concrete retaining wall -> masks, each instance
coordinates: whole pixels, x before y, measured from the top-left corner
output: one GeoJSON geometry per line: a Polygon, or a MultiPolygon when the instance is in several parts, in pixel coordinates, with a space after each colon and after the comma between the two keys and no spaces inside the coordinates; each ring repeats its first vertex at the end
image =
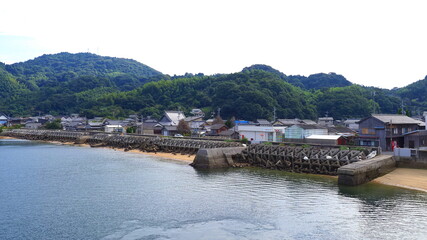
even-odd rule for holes
{"type": "Polygon", "coordinates": [[[427,169],[427,161],[422,160],[418,160],[414,158],[409,158],[395,157],[396,159],[396,166],[399,168],[410,168],[423,169],[427,169]]]}
{"type": "Polygon", "coordinates": [[[232,148],[221,148],[203,149],[199,149],[196,155],[195,159],[191,165],[196,168],[201,169],[206,169],[225,168],[233,166],[234,162],[232,158],[233,155],[242,153],[242,151],[247,147],[236,147],[232,148]]]}
{"type": "Polygon", "coordinates": [[[396,162],[392,156],[388,155],[381,155],[372,159],[360,161],[340,167],[337,172],[338,174],[338,183],[342,185],[356,186],[361,184],[366,183],[376,178],[384,175],[392,171],[396,168],[396,162]]]}

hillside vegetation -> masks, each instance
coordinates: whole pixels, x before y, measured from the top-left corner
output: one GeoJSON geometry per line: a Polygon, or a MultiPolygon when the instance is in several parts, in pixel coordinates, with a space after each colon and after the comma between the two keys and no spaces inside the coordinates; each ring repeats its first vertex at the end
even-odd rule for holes
{"type": "Polygon", "coordinates": [[[208,116],[219,107],[224,118],[235,117],[241,119],[254,120],[258,118],[273,119],[273,108],[278,118],[306,118],[313,119],[327,114],[337,119],[365,117],[371,113],[397,113],[401,104],[401,96],[410,105],[419,108],[427,107],[426,78],[403,89],[390,90],[354,85],[341,75],[333,73],[320,73],[307,76],[289,76],[267,65],[255,65],[248,67],[237,73],[208,76],[188,74],[170,77],[134,60],[106,57],[85,53],[74,54],[66,53],[44,55],[33,60],[10,65],[0,64],[0,111],[13,116],[32,115],[40,113],[58,115],[76,113],[90,117],[96,116],[123,117],[135,113],[159,117],[164,110],[175,110],[180,109],[188,112],[193,108],[201,108],[208,116]]]}

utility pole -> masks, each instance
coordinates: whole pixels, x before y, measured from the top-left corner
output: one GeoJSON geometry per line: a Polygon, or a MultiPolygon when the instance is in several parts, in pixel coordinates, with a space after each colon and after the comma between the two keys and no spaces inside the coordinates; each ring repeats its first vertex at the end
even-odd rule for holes
{"type": "Polygon", "coordinates": [[[373,91],[372,95],[374,103],[374,111],[373,109],[374,114],[378,113],[376,112],[376,108],[375,99],[376,93],[377,92],[373,91]]]}
{"type": "Polygon", "coordinates": [[[276,107],[274,107],[273,110],[273,124],[276,120],[276,107]]]}
{"type": "Polygon", "coordinates": [[[390,142],[390,146],[393,146],[393,131],[392,124],[392,120],[390,120],[390,129],[391,135],[390,142]]]}
{"type": "Polygon", "coordinates": [[[218,112],[218,116],[220,117],[221,108],[219,106],[217,110],[218,112]]]}

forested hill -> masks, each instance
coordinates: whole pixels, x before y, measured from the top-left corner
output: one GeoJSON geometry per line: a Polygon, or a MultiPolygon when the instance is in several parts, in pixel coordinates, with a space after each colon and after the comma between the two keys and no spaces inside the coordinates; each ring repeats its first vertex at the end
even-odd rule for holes
{"type": "Polygon", "coordinates": [[[335,87],[343,87],[350,86],[353,84],[343,76],[335,73],[324,74],[326,73],[319,73],[310,75],[307,77],[299,75],[290,75],[288,76],[281,72],[267,65],[260,64],[256,64],[249,67],[244,68],[243,71],[260,70],[264,71],[269,72],[279,77],[289,83],[295,86],[299,87],[303,89],[310,90],[325,89],[335,87]]]}
{"type": "Polygon", "coordinates": [[[369,87],[364,87],[353,84],[340,75],[333,73],[326,74],[322,73],[311,75],[307,77],[287,75],[267,65],[255,65],[248,67],[237,73],[206,76],[202,74],[178,76],[170,77],[134,60],[105,57],[87,53],[74,54],[61,53],[52,55],[45,55],[30,61],[10,65],[0,64],[0,112],[13,116],[28,116],[40,113],[44,114],[61,115],[76,113],[89,117],[102,116],[114,118],[125,117],[130,114],[140,114],[159,117],[164,110],[183,110],[187,113],[193,108],[199,108],[209,115],[213,111],[221,107],[221,115],[225,118],[235,117],[241,119],[254,120],[258,118],[273,119],[273,108],[278,118],[308,118],[313,119],[326,114],[337,119],[366,117],[371,113],[396,113],[401,105],[401,96],[405,99],[407,108],[415,104],[418,108],[427,107],[426,92],[427,80],[425,79],[407,87],[393,91],[369,87]]]}
{"type": "Polygon", "coordinates": [[[408,105],[408,107],[416,108],[418,110],[427,111],[427,75],[424,79],[420,80],[409,85],[403,88],[398,89],[394,90],[395,94],[401,96],[403,101],[404,101],[404,104],[408,105]]]}
{"type": "Polygon", "coordinates": [[[150,78],[162,76],[162,73],[137,61],[129,59],[106,57],[88,53],[81,53],[73,54],[64,52],[58,54],[44,55],[25,62],[6,65],[5,69],[29,89],[33,90],[46,85],[56,85],[61,82],[65,82],[73,80],[79,77],[86,76],[105,77],[110,79],[119,89],[126,90],[130,90],[147,82],[150,78]]]}

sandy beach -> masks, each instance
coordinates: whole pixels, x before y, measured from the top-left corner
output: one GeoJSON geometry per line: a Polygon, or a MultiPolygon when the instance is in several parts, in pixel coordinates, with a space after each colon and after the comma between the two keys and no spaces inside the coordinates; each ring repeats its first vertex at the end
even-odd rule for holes
{"type": "Polygon", "coordinates": [[[0,136],[0,139],[16,139],[11,137],[5,136],[0,136]]]}
{"type": "MultiPolygon", "coordinates": [[[[156,153],[152,152],[145,152],[136,149],[132,150],[126,151],[129,152],[141,154],[153,156],[181,161],[192,163],[195,157],[195,155],[185,155],[169,153],[159,152],[156,153]]],[[[84,147],[90,147],[90,145],[88,144],[75,144],[71,142],[70,142],[48,141],[51,143],[57,144],[70,145],[84,147]]],[[[108,147],[101,147],[107,149],[111,149],[125,152],[125,149],[121,148],[114,148],[110,147],[106,146],[108,147]]]]}
{"type": "Polygon", "coordinates": [[[373,182],[389,185],[405,188],[422,191],[427,192],[427,169],[416,169],[402,168],[398,168],[392,172],[388,174],[373,180],[373,182]]]}
{"type": "MultiPolygon", "coordinates": [[[[192,163],[195,157],[195,155],[185,155],[169,153],[159,152],[156,153],[152,152],[145,152],[134,149],[134,150],[127,151],[129,152],[143,154],[153,156],[169,159],[186,162],[188,163],[192,163]]],[[[90,145],[88,144],[75,144],[71,142],[50,141],[47,141],[47,142],[55,144],[70,145],[82,147],[90,147],[90,145]]],[[[125,149],[106,147],[102,147],[108,149],[112,149],[121,151],[125,151],[125,149]]],[[[5,136],[0,136],[0,139],[16,139],[16,138],[5,136]]]]}

